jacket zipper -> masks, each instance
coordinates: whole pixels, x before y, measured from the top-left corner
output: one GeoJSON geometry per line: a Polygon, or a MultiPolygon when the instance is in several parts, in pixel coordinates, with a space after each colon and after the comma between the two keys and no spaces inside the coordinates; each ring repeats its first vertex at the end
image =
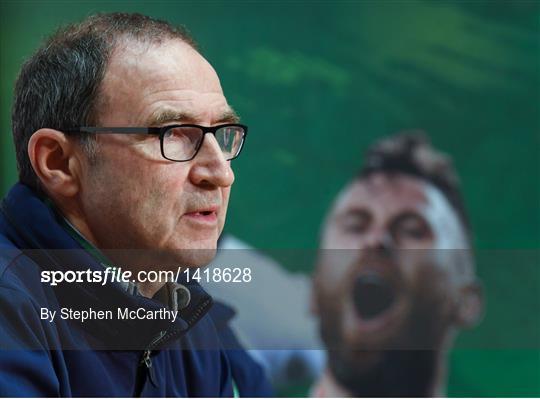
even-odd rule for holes
{"type": "MultiPolygon", "coordinates": [[[[187,330],[181,329],[175,329],[167,333],[163,332],[156,338],[152,341],[146,349],[146,351],[151,351],[160,345],[175,338],[182,333],[183,333],[187,330]]],[[[212,299],[206,299],[203,303],[194,313],[191,318],[187,321],[188,329],[199,319],[202,312],[212,303],[212,299]]]]}
{"type": "Polygon", "coordinates": [[[145,350],[143,353],[143,355],[141,361],[141,365],[142,365],[146,366],[147,370],[150,370],[152,367],[152,361],[150,355],[151,357],[151,350],[145,350]]]}
{"type": "Polygon", "coordinates": [[[135,391],[133,396],[138,397],[142,396],[142,392],[144,388],[147,379],[149,379],[152,384],[157,387],[156,381],[155,372],[152,366],[152,361],[151,356],[152,350],[144,350],[139,363],[135,383],[135,391]]]}
{"type": "MultiPolygon", "coordinates": [[[[147,377],[149,378],[151,383],[157,388],[157,383],[154,369],[152,367],[152,350],[162,344],[175,338],[186,330],[181,329],[176,329],[168,333],[162,331],[160,335],[153,340],[143,352],[137,373],[137,376],[135,382],[135,396],[140,397],[144,388],[145,382],[147,377]]],[[[187,321],[188,329],[199,319],[202,312],[212,303],[212,299],[207,299],[195,312],[187,321]]]]}
{"type": "MultiPolygon", "coordinates": [[[[149,345],[143,352],[139,365],[136,381],[136,391],[134,396],[140,397],[145,384],[146,375],[149,378],[151,383],[156,387],[158,386],[154,368],[152,366],[152,360],[151,358],[152,350],[165,342],[173,339],[181,333],[186,331],[182,329],[175,329],[167,333],[163,331],[155,338],[152,341],[149,345]]],[[[188,329],[199,319],[201,314],[211,303],[211,299],[207,299],[195,312],[187,322],[188,326],[188,329]]]]}

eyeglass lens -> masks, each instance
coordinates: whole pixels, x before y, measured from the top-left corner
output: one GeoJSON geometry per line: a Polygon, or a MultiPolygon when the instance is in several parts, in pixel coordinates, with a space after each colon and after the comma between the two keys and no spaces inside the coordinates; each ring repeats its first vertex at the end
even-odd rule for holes
{"type": "MultiPolygon", "coordinates": [[[[193,158],[203,139],[204,133],[201,128],[188,126],[182,126],[180,127],[173,127],[165,132],[163,138],[163,151],[166,158],[178,161],[188,160],[193,158]]],[[[227,126],[219,129],[215,132],[215,137],[227,161],[237,156],[241,148],[244,136],[244,129],[240,126],[227,126]]]]}

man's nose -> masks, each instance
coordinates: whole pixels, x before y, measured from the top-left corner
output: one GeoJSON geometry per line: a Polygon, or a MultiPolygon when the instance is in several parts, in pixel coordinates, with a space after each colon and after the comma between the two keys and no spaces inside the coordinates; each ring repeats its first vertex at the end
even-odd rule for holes
{"type": "Polygon", "coordinates": [[[232,185],[234,181],[234,174],[230,166],[230,161],[227,161],[215,137],[211,134],[205,134],[200,150],[192,161],[192,166],[190,172],[190,178],[193,184],[198,185],[206,185],[210,187],[228,187],[232,185]]]}
{"type": "Polygon", "coordinates": [[[389,251],[395,247],[395,244],[391,233],[386,229],[382,227],[380,228],[376,228],[370,231],[366,236],[363,241],[362,245],[363,249],[376,250],[389,251]]]}

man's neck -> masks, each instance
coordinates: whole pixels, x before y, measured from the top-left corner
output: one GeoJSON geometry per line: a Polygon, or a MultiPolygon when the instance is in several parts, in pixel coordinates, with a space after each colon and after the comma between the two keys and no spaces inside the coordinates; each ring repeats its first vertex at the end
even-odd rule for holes
{"type": "MultiPolygon", "coordinates": [[[[428,381],[421,382],[425,386],[424,395],[417,394],[414,396],[439,397],[444,397],[446,394],[447,368],[447,354],[443,351],[437,352],[432,378],[428,381]]],[[[359,396],[359,393],[355,393],[341,384],[332,373],[328,365],[322,375],[312,388],[311,393],[313,397],[352,397],[359,396]]],[[[381,382],[380,396],[385,396],[386,386],[381,385],[394,384],[393,388],[393,392],[397,392],[395,395],[399,396],[400,389],[399,384],[407,384],[407,381],[402,380],[400,381],[389,381],[381,382]]],[[[378,396],[376,391],[370,390],[370,396],[378,396]]],[[[407,386],[403,385],[403,392],[409,391],[407,386]]]]}
{"type": "MultiPolygon", "coordinates": [[[[80,216],[80,213],[60,205],[49,199],[48,203],[63,220],[64,227],[79,243],[84,249],[90,252],[105,266],[114,266],[115,261],[114,256],[110,256],[112,251],[105,251],[99,246],[98,241],[92,233],[84,218],[80,216]]],[[[143,296],[150,298],[164,286],[166,282],[136,282],[138,292],[143,296]]],[[[129,269],[134,273],[137,271],[127,267],[131,262],[120,262],[124,268],[129,269]]]]}
{"type": "Polygon", "coordinates": [[[340,385],[335,379],[330,370],[328,366],[327,366],[318,381],[314,385],[311,389],[310,397],[352,397],[353,395],[340,385]]]}
{"type": "Polygon", "coordinates": [[[99,249],[98,241],[92,232],[79,208],[75,203],[71,204],[67,204],[61,201],[58,201],[49,196],[46,202],[47,202],[49,206],[53,208],[56,213],[64,220],[69,228],[73,229],[75,233],[79,235],[86,241],[94,247],[99,249]]]}

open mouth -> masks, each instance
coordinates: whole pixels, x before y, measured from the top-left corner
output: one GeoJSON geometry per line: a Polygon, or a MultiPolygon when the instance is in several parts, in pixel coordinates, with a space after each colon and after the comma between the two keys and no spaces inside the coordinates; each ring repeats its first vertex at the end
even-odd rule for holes
{"type": "Polygon", "coordinates": [[[209,209],[205,209],[207,210],[203,210],[191,212],[185,214],[189,219],[193,221],[207,224],[209,223],[213,223],[217,221],[217,213],[215,210],[209,209]]]}
{"type": "Polygon", "coordinates": [[[383,314],[392,307],[397,297],[397,291],[393,282],[377,273],[369,273],[357,277],[352,292],[354,308],[357,314],[361,319],[370,320],[377,318],[383,314]]]}
{"type": "Polygon", "coordinates": [[[187,213],[187,215],[194,216],[208,216],[213,215],[216,213],[213,211],[210,210],[206,211],[199,211],[191,212],[187,213]]]}

